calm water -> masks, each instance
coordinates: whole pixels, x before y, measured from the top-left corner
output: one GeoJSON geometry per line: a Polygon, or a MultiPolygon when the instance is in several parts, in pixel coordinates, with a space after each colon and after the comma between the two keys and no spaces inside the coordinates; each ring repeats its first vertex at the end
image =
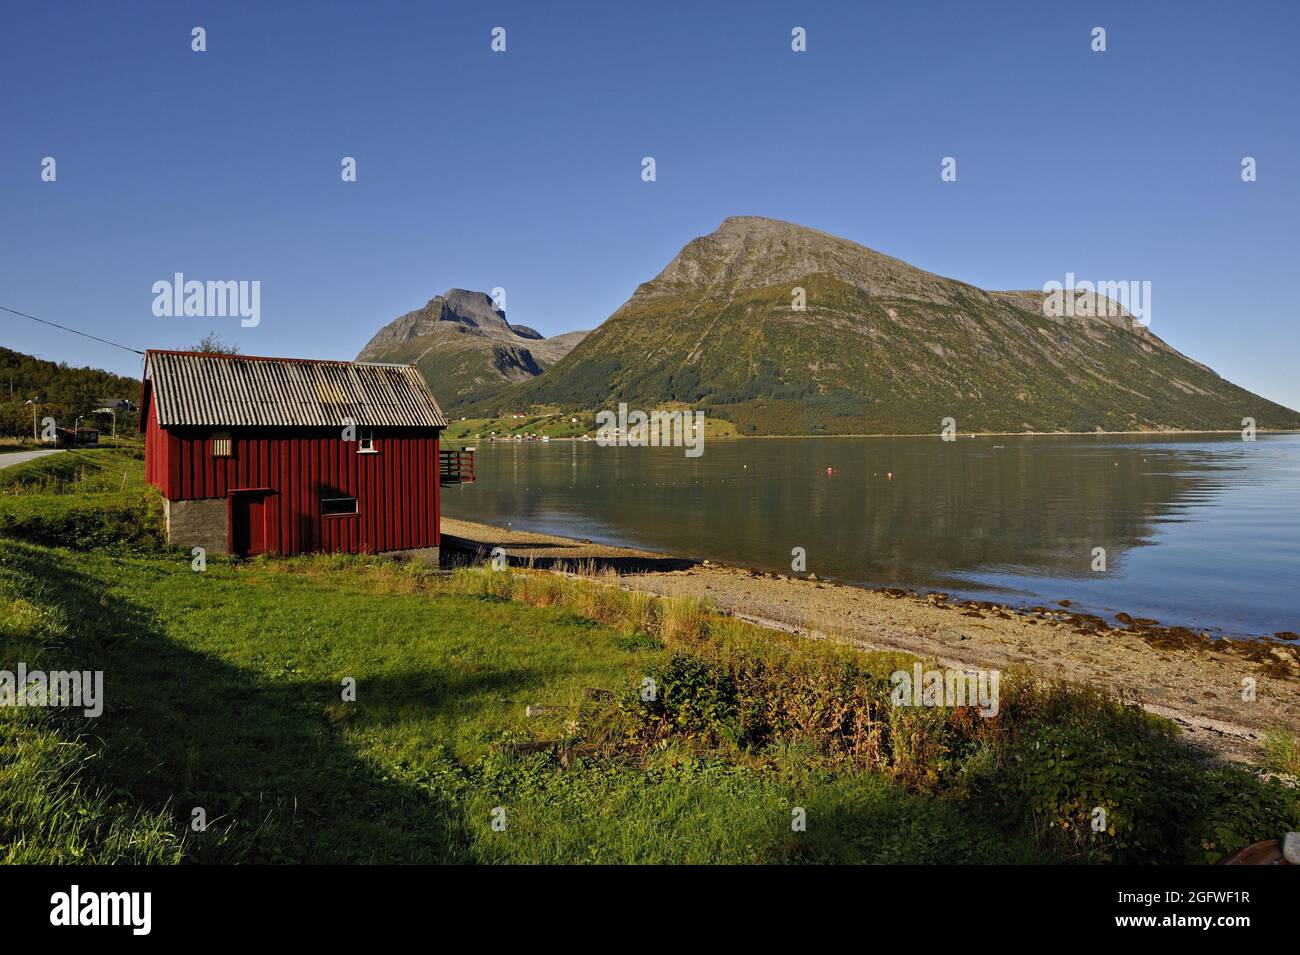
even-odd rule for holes
{"type": "Polygon", "coordinates": [[[698,459],[672,448],[600,448],[593,443],[478,444],[476,484],[443,490],[445,513],[462,518],[790,573],[792,547],[805,547],[809,572],[856,583],[934,589],[1028,605],[1067,599],[1102,615],[1121,612],[1235,635],[1300,630],[1300,435],[1262,436],[1251,444],[1237,436],[1153,437],[1108,436],[959,438],[765,439],[709,442],[698,459]],[[1091,571],[1094,547],[1107,549],[1107,572],[1091,571]]]}

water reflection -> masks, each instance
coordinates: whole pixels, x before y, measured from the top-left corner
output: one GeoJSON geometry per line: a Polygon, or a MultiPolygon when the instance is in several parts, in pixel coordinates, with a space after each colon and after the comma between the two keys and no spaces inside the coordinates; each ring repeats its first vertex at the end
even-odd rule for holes
{"type": "Polygon", "coordinates": [[[1298,629],[1290,592],[1300,571],[1300,436],[1283,435],[1247,443],[1234,436],[1156,438],[1129,436],[959,438],[763,439],[711,442],[695,460],[672,448],[602,448],[583,442],[479,445],[476,484],[443,492],[448,515],[787,572],[793,546],[807,549],[809,571],[858,583],[927,588],[1033,603],[1070,599],[1100,612],[1123,610],[1169,622],[1251,634],[1298,629]],[[1106,548],[1107,572],[1092,572],[1094,547],[1106,548]]]}

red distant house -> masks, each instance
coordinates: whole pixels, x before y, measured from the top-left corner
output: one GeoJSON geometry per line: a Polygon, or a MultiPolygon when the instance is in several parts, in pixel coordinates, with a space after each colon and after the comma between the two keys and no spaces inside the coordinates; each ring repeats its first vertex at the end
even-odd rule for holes
{"type": "Polygon", "coordinates": [[[448,421],[415,366],[224,355],[152,350],[146,354],[139,429],[146,434],[146,478],[164,497],[169,544],[216,553],[409,552],[436,562],[439,548],[439,484],[472,479],[472,461],[459,452],[440,453],[440,436],[448,421]]]}

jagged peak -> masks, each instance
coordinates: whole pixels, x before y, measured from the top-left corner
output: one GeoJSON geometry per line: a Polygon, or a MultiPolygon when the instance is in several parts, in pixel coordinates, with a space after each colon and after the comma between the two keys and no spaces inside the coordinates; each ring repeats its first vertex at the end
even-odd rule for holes
{"type": "Polygon", "coordinates": [[[372,360],[385,354],[388,349],[421,339],[439,337],[445,340],[449,336],[461,341],[467,336],[507,346],[531,349],[537,357],[548,363],[556,362],[581,339],[585,333],[568,333],[549,339],[529,326],[511,324],[491,296],[484,292],[460,288],[449,288],[446,292],[429,299],[424,306],[404,314],[381,328],[359,353],[359,360],[372,360]]]}

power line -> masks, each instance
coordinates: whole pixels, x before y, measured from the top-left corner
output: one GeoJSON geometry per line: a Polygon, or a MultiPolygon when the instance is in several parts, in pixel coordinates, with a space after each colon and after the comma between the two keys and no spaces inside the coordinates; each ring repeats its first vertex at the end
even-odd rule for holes
{"type": "Polygon", "coordinates": [[[33,316],[1,305],[0,310],[26,318],[42,324],[56,328],[143,356],[145,352],[62,325],[33,316]]]}

